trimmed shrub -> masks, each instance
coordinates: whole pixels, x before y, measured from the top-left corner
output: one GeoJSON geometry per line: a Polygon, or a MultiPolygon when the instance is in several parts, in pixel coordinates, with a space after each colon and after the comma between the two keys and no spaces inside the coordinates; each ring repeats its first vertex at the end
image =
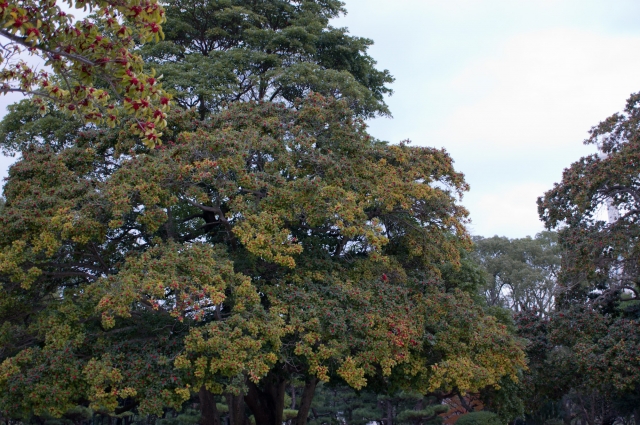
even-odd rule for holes
{"type": "Polygon", "coordinates": [[[504,425],[501,421],[498,415],[492,412],[484,411],[480,411],[476,412],[472,412],[461,416],[455,423],[455,425],[504,425]]]}

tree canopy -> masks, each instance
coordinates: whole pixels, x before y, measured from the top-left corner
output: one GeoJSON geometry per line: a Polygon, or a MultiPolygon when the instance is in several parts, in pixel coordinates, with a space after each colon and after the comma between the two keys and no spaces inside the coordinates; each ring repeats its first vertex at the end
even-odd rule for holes
{"type": "Polygon", "coordinates": [[[196,389],[242,397],[258,423],[280,423],[286,383],[296,375],[307,383],[309,401],[317,382],[336,378],[355,388],[391,384],[424,392],[473,391],[498,382],[503,376],[515,376],[524,363],[521,350],[504,326],[475,306],[471,297],[458,290],[443,292],[439,283],[441,264],[456,264],[467,239],[463,226],[466,213],[454,200],[467,187],[444,151],[378,142],[369,137],[347,103],[313,95],[293,109],[274,103],[240,103],[196,125],[188,112],[176,112],[175,120],[186,124],[173,144],[134,155],[124,155],[117,136],[89,134],[59,152],[37,145],[23,152],[23,159],[11,168],[5,191],[1,271],[4,278],[3,310],[5,359],[2,368],[5,410],[15,402],[36,413],[60,413],[87,398],[95,408],[121,409],[123,395],[151,413],[166,405],[178,405],[196,389]],[[59,381],[47,372],[50,364],[78,371],[59,381]],[[16,385],[17,375],[31,379],[31,386],[16,385]],[[40,379],[57,380],[55,387],[40,379]],[[140,334],[151,325],[156,331],[140,334]]]}
{"type": "Polygon", "coordinates": [[[549,228],[567,225],[560,233],[563,242],[569,247],[563,259],[562,279],[568,302],[573,299],[583,300],[597,294],[599,299],[624,297],[638,299],[638,227],[637,222],[639,202],[638,192],[639,188],[638,159],[639,146],[638,131],[640,95],[634,94],[628,100],[624,113],[614,114],[592,129],[585,143],[597,145],[601,153],[582,158],[564,172],[562,181],[538,200],[540,216],[549,228]],[[608,204],[620,211],[622,216],[610,223],[599,212],[608,204]]]}
{"type": "Polygon", "coordinates": [[[161,416],[167,409],[180,410],[188,399],[198,396],[203,424],[219,424],[223,406],[230,425],[281,425],[285,419],[303,425],[310,417],[314,394],[320,382],[383,395],[409,421],[433,420],[438,409],[425,402],[513,383],[526,366],[522,345],[504,322],[489,314],[477,298],[480,273],[468,258],[471,241],[465,227],[468,212],[459,203],[468,187],[446,150],[377,141],[367,133],[364,118],[388,112],[383,100],[392,79],[365,53],[370,42],[329,26],[329,19],[345,11],[340,1],[264,1],[166,2],[166,41],[136,46],[147,67],[161,72],[177,106],[160,116],[167,127],[154,143],[145,143],[123,122],[113,128],[53,109],[42,116],[33,104],[16,103],[0,125],[0,143],[5,152],[22,154],[9,172],[0,213],[0,410],[6,418],[37,421],[89,410],[120,418],[132,413],[161,416]],[[286,400],[290,387],[298,388],[297,400],[286,400]]]}
{"type": "Polygon", "coordinates": [[[311,0],[301,1],[283,0],[259,2],[244,0],[207,1],[197,0],[169,0],[165,5],[168,21],[164,27],[166,35],[164,42],[145,46],[143,53],[149,64],[164,75],[165,84],[172,92],[180,106],[197,108],[202,120],[209,112],[218,110],[226,103],[236,101],[269,101],[282,102],[288,105],[312,92],[343,99],[360,116],[371,117],[377,114],[390,114],[383,97],[392,92],[388,85],[394,80],[388,72],[375,69],[376,62],[365,53],[373,41],[364,38],[349,36],[347,29],[330,27],[329,21],[345,12],[343,2],[336,0],[311,0]]]}
{"type": "Polygon", "coordinates": [[[548,320],[525,316],[519,318],[521,333],[533,342],[529,351],[532,374],[526,381],[532,403],[538,411],[545,404],[555,405],[568,421],[577,417],[589,424],[616,422],[617,418],[634,416],[636,422],[639,417],[640,366],[637,355],[640,339],[638,324],[640,316],[638,269],[638,166],[638,104],[640,96],[634,93],[629,99],[623,113],[615,114],[594,127],[585,143],[597,145],[599,153],[582,158],[564,171],[562,180],[538,200],[540,216],[548,228],[557,228],[562,253],[556,300],[557,309],[548,320]],[[607,217],[602,212],[618,209],[618,213],[607,217]]]}
{"type": "Polygon", "coordinates": [[[547,313],[553,310],[555,296],[557,277],[560,270],[560,250],[556,232],[542,232],[533,238],[529,237],[517,239],[511,239],[495,236],[491,238],[475,237],[474,241],[475,245],[474,258],[487,274],[487,285],[483,288],[486,301],[490,306],[498,306],[510,309],[514,311],[531,310],[536,310],[541,313],[547,313]]]}

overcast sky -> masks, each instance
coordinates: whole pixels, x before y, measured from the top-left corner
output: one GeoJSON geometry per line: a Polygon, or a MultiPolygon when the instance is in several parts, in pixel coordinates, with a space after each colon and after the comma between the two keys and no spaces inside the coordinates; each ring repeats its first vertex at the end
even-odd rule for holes
{"type": "Polygon", "coordinates": [[[503,235],[514,237],[533,235],[543,229],[537,215],[536,199],[560,180],[563,169],[582,156],[593,152],[595,148],[581,144],[590,128],[611,114],[622,109],[629,94],[640,90],[640,1],[620,0],[346,0],[348,15],[335,22],[335,26],[347,26],[352,34],[372,38],[375,43],[370,52],[382,68],[389,69],[396,78],[395,93],[388,101],[394,118],[373,120],[370,130],[375,137],[394,142],[409,138],[414,144],[447,148],[455,161],[456,168],[465,174],[472,188],[462,201],[471,213],[471,233],[484,236],[503,235]]]}
{"type": "MultiPolygon", "coordinates": [[[[465,174],[472,188],[462,201],[471,213],[471,232],[475,235],[521,237],[542,231],[536,209],[536,199],[561,178],[562,170],[583,155],[593,152],[595,148],[581,145],[590,127],[622,108],[629,93],[640,90],[640,1],[634,0],[346,0],[348,15],[334,22],[334,26],[347,26],[354,35],[372,38],[376,44],[369,51],[382,68],[389,69],[396,79],[393,96],[387,99],[394,119],[377,119],[370,122],[371,134],[394,143],[409,138],[417,145],[445,147],[455,160],[456,168],[465,174]]],[[[5,176],[10,159],[0,158],[0,175],[5,176]]],[[[1,99],[1,109],[8,99],[1,99]]]]}

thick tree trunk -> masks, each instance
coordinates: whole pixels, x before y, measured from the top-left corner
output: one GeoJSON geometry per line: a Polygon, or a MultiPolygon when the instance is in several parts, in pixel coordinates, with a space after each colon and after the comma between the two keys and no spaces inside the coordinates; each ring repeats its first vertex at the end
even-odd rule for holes
{"type": "Polygon", "coordinates": [[[255,419],[256,425],[282,425],[283,419],[284,401],[287,381],[274,377],[268,377],[263,380],[260,388],[252,382],[248,381],[248,392],[244,399],[247,405],[253,414],[255,419]]]}
{"type": "Polygon", "coordinates": [[[200,117],[201,120],[204,120],[208,111],[204,100],[202,96],[198,96],[198,110],[200,117]]]}
{"type": "MultiPolygon", "coordinates": [[[[433,416],[428,418],[418,418],[413,420],[412,423],[415,425],[419,425],[423,423],[424,422],[428,422],[438,416],[436,415],[433,416]]],[[[423,410],[425,407],[425,398],[423,397],[415,404],[414,409],[414,410],[419,411],[423,410]]]]}
{"type": "Polygon", "coordinates": [[[245,425],[244,402],[242,395],[227,394],[226,396],[227,404],[229,408],[229,425],[245,425]]]}
{"type": "Polygon", "coordinates": [[[201,416],[200,423],[202,425],[220,425],[220,421],[218,413],[215,399],[214,395],[203,386],[199,389],[200,409],[201,416]]]}
{"type": "Polygon", "coordinates": [[[307,381],[304,388],[300,401],[300,405],[297,416],[295,420],[295,425],[306,425],[315,391],[318,381],[318,379],[314,377],[310,377],[307,381]]]}
{"type": "Polygon", "coordinates": [[[617,416],[611,412],[609,413],[603,417],[602,421],[602,425],[612,425],[616,422],[617,418],[617,416]]]}

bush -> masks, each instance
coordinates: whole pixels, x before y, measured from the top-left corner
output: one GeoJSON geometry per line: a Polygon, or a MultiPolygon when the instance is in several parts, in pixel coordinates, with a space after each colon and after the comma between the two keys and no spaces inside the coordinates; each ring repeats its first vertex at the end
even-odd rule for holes
{"type": "Polygon", "coordinates": [[[498,415],[492,412],[484,411],[478,411],[469,413],[462,416],[455,422],[455,425],[504,425],[501,421],[498,415]]]}

